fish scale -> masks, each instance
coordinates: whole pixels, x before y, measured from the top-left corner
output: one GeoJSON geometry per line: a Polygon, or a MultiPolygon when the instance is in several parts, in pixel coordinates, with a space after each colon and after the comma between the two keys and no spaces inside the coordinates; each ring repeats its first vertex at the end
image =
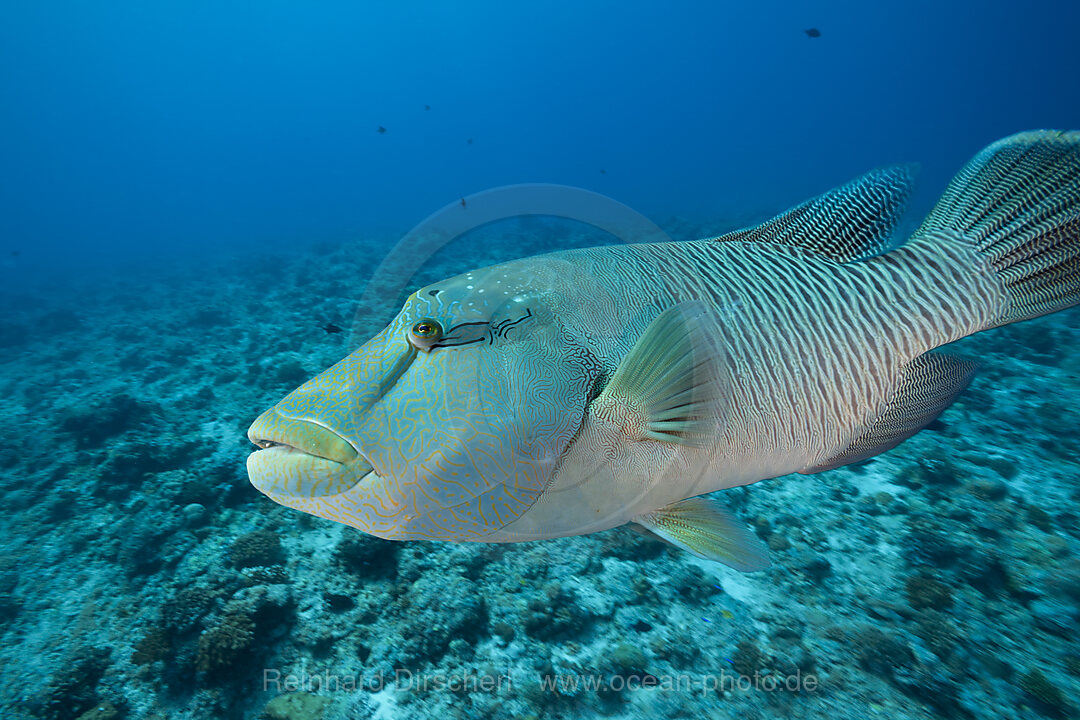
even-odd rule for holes
{"type": "Polygon", "coordinates": [[[868,266],[853,271],[849,266],[786,247],[738,242],[692,242],[629,246],[598,251],[572,251],[573,262],[586,262],[591,272],[612,287],[623,288],[627,299],[653,289],[661,303],[674,304],[693,298],[710,300],[718,308],[738,297],[742,308],[737,316],[718,313],[717,333],[726,336],[730,358],[752,371],[739,374],[741,394],[726,424],[734,434],[727,441],[756,453],[790,453],[805,456],[805,463],[850,439],[851,430],[884,401],[892,380],[890,371],[931,348],[932,328],[919,327],[911,313],[888,312],[888,298],[877,298],[871,276],[888,277],[868,266]],[[867,344],[864,338],[874,333],[889,336],[887,344],[867,344]],[[853,293],[864,300],[853,308],[844,306],[843,298],[853,293]],[[887,318],[904,324],[891,330],[887,318]],[[812,366],[803,361],[809,356],[818,360],[812,366]]]}
{"type": "MultiPolygon", "coordinates": [[[[573,252],[573,261],[623,292],[619,299],[628,305],[649,291],[662,302],[674,305],[688,297],[712,299],[721,308],[734,296],[743,298],[741,322],[726,322],[716,330],[727,335],[730,356],[736,366],[750,369],[739,374],[735,395],[725,410],[724,435],[713,458],[715,481],[708,489],[727,487],[807,467],[848,444],[884,408],[901,366],[950,338],[941,321],[941,309],[963,305],[953,292],[938,292],[946,283],[932,281],[928,270],[921,267],[902,280],[895,275],[905,268],[895,257],[846,265],[787,247],[745,243],[714,244],[697,242],[573,252]],[[910,293],[901,307],[893,292],[882,293],[879,289],[895,285],[910,293]],[[868,343],[865,338],[877,335],[886,339],[884,343],[868,343]],[[853,296],[860,300],[850,307],[841,301],[853,296]],[[817,363],[807,364],[806,357],[817,357],[817,363]]],[[[951,324],[970,323],[972,318],[956,317],[951,324]]]]}

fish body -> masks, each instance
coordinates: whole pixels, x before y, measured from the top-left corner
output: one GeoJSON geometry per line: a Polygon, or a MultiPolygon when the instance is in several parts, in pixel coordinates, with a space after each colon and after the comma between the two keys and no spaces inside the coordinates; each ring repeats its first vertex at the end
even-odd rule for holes
{"type": "Polygon", "coordinates": [[[416,291],[391,325],[359,350],[297,390],[255,421],[248,435],[261,449],[248,458],[254,485],[276,501],[392,539],[512,542],[590,533],[632,522],[691,552],[748,571],[768,564],[761,542],[705,494],[793,472],[813,473],[864,459],[888,450],[932,421],[967,386],[976,364],[931,350],[975,332],[1069,307],[1080,295],[1080,134],[1040,131],[1008,137],[984,150],[959,174],[922,227],[902,246],[889,249],[890,235],[911,187],[910,170],[903,167],[875,171],[754,228],[700,241],[626,245],[560,252],[482,269],[416,291]]]}

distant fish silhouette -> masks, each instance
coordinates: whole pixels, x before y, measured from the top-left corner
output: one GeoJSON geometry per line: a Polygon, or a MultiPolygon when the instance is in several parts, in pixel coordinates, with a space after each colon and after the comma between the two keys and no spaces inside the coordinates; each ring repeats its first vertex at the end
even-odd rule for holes
{"type": "Polygon", "coordinates": [[[467,140],[467,144],[472,145],[473,143],[473,138],[468,138],[467,140]]]}
{"type": "Polygon", "coordinates": [[[342,328],[332,323],[326,323],[323,327],[324,331],[328,334],[338,334],[344,331],[342,328]]]}
{"type": "Polygon", "coordinates": [[[600,169],[600,173],[606,175],[606,169],[600,169]]]}
{"type": "Polygon", "coordinates": [[[431,108],[431,106],[426,104],[424,107],[425,111],[429,111],[431,108]]]}
{"type": "Polygon", "coordinates": [[[461,198],[460,203],[463,208],[467,207],[466,206],[466,200],[463,198],[461,198]]]}
{"type": "Polygon", "coordinates": [[[383,134],[387,132],[386,128],[380,125],[379,127],[378,125],[377,131],[379,134],[383,134]]]}
{"type": "Polygon", "coordinates": [[[811,38],[816,38],[821,36],[820,30],[816,28],[811,28],[804,30],[807,36],[811,38]]]}

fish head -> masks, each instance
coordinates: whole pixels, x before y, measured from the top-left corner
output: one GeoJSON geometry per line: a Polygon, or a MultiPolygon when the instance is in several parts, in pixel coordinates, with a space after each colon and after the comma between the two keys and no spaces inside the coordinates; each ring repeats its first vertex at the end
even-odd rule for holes
{"type": "Polygon", "coordinates": [[[535,258],[476,271],[423,288],[409,297],[400,313],[384,330],[346,358],[297,389],[255,420],[247,435],[259,448],[246,462],[251,483],[277,503],[355,527],[385,539],[479,540],[509,524],[529,509],[550,482],[558,462],[581,425],[589,398],[602,374],[601,365],[559,317],[568,311],[566,292],[559,292],[570,270],[562,263],[535,258]]]}

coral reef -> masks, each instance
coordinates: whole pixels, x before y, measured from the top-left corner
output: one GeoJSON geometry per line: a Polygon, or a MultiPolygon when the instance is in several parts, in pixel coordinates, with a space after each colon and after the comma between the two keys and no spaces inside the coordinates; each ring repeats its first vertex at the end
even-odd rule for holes
{"type": "Polygon", "coordinates": [[[255,623],[250,617],[240,614],[224,616],[218,624],[203,632],[199,639],[196,660],[196,669],[205,673],[224,673],[232,670],[246,658],[254,641],[255,623]]]}
{"type": "Polygon", "coordinates": [[[239,568],[274,565],[281,563],[284,559],[284,552],[279,537],[274,533],[267,530],[256,530],[240,536],[232,543],[229,549],[229,555],[233,565],[239,568]]]}

